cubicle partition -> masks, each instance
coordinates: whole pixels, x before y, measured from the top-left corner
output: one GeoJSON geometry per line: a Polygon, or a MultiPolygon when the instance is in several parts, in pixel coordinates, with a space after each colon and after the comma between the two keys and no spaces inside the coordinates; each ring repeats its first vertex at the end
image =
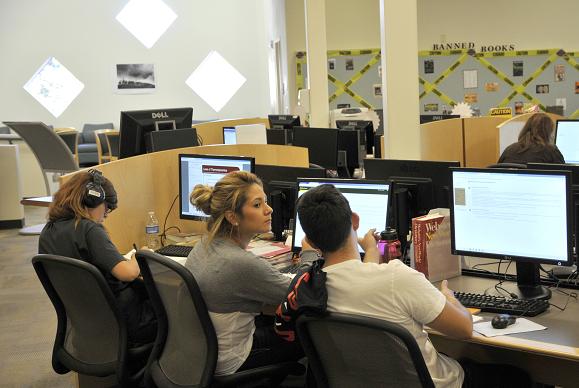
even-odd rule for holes
{"type": "Polygon", "coordinates": [[[446,161],[453,160],[460,161],[462,166],[464,166],[463,123],[463,119],[457,118],[430,122],[420,125],[421,139],[421,160],[446,161]]]}
{"type": "Polygon", "coordinates": [[[223,144],[223,138],[222,127],[233,127],[238,125],[257,124],[262,124],[269,128],[269,122],[267,118],[245,118],[241,119],[221,120],[201,123],[193,125],[193,128],[196,128],[198,136],[200,136],[202,141],[202,145],[223,144]]]}
{"type": "MultiPolygon", "coordinates": [[[[108,216],[104,224],[113,242],[121,252],[128,252],[134,243],[140,246],[144,245],[146,220],[148,211],[155,211],[162,230],[167,216],[166,226],[176,226],[183,232],[204,232],[205,224],[201,222],[180,219],[178,198],[179,192],[179,177],[178,154],[185,153],[250,156],[255,158],[257,164],[263,164],[296,167],[309,167],[307,148],[276,145],[214,145],[176,149],[131,157],[96,166],[114,185],[118,195],[119,207],[108,216]]],[[[61,177],[61,184],[72,177],[76,172],[61,177]]]]}
{"type": "Polygon", "coordinates": [[[500,155],[497,145],[497,141],[498,135],[497,130],[497,126],[507,120],[503,117],[493,116],[467,118],[463,119],[464,153],[465,160],[463,165],[469,167],[486,167],[497,162],[500,155]]]}

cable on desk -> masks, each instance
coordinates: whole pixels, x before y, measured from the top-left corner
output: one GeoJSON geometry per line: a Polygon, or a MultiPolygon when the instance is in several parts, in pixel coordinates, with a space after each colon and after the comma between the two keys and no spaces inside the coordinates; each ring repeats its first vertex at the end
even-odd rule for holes
{"type": "Polygon", "coordinates": [[[179,194],[177,194],[174,199],[166,215],[163,225],[163,231],[161,235],[161,245],[165,246],[166,235],[166,231],[167,231],[174,228],[178,230],[179,234],[182,231],[176,226],[172,226],[168,228],[166,228],[166,223],[173,207],[174,206],[176,201],[179,197],[179,194]]]}

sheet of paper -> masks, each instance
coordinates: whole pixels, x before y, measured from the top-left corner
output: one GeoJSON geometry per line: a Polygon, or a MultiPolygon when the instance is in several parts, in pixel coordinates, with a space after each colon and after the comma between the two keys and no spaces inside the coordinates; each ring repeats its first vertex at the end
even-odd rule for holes
{"type": "Polygon", "coordinates": [[[493,328],[490,321],[482,322],[474,324],[473,326],[473,330],[487,337],[491,337],[511,334],[528,332],[542,330],[546,329],[546,327],[538,324],[529,320],[525,318],[517,318],[516,322],[504,329],[497,329],[493,328]]]}
{"type": "Polygon", "coordinates": [[[472,88],[477,88],[478,86],[478,74],[477,70],[465,70],[464,72],[463,70],[464,83],[464,87],[465,89],[472,88]]]}

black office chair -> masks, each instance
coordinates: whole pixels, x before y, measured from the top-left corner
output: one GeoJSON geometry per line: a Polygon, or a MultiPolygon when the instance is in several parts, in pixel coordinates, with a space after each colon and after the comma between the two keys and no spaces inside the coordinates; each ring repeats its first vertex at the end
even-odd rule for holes
{"type": "Polygon", "coordinates": [[[158,334],[146,374],[146,380],[150,385],[151,379],[158,388],[231,387],[254,381],[266,381],[268,387],[270,382],[279,381],[289,374],[303,374],[305,368],[298,363],[292,362],[281,363],[220,376],[214,375],[218,354],[218,346],[216,334],[205,303],[196,281],[190,271],[180,264],[166,257],[150,251],[137,251],[136,256],[158,320],[158,334]]]}
{"type": "Polygon", "coordinates": [[[525,169],[528,167],[524,164],[514,163],[495,163],[497,164],[492,164],[486,167],[489,168],[498,168],[517,169],[525,169]]]}
{"type": "Polygon", "coordinates": [[[85,375],[102,377],[114,375],[121,386],[133,386],[143,379],[144,366],[134,373],[129,372],[129,363],[142,363],[143,365],[152,348],[152,344],[144,345],[137,348],[128,348],[127,337],[127,326],[118,306],[117,301],[103,275],[95,266],[80,260],[54,255],[43,254],[33,257],[32,264],[56,311],[58,322],[52,357],[52,367],[57,374],[65,374],[72,370],[85,375]]]}
{"type": "Polygon", "coordinates": [[[297,320],[297,332],[319,388],[366,387],[423,387],[434,388],[434,384],[427,368],[420,350],[413,336],[404,328],[396,324],[373,318],[336,313],[330,313],[323,317],[311,317],[303,315],[297,320]]]}

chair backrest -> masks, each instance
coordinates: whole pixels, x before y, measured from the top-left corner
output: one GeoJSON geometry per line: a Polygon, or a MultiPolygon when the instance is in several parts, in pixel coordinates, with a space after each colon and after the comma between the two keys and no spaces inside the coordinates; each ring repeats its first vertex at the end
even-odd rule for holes
{"type": "Polygon", "coordinates": [[[0,126],[0,134],[10,134],[11,132],[10,133],[10,128],[2,126],[0,126]]]}
{"type": "Polygon", "coordinates": [[[216,334],[197,283],[190,271],[180,264],[159,254],[147,251],[138,251],[136,255],[147,289],[157,316],[158,324],[157,342],[150,359],[150,374],[158,387],[190,386],[199,387],[208,387],[212,379],[217,361],[218,349],[216,334]]]}
{"type": "Polygon", "coordinates": [[[56,131],[57,135],[64,141],[69,148],[72,153],[73,153],[75,160],[77,160],[78,150],[78,132],[74,131],[64,132],[60,132],[56,131]]]}
{"type": "Polygon", "coordinates": [[[64,141],[50,128],[41,122],[3,122],[21,137],[29,146],[32,151],[35,155],[42,170],[52,172],[70,172],[75,171],[79,169],[72,153],[64,141]]]}
{"type": "Polygon", "coordinates": [[[404,328],[396,324],[373,318],[336,313],[331,313],[323,317],[315,317],[301,316],[297,322],[297,332],[319,387],[351,387],[355,386],[368,387],[434,387],[433,383],[419,348],[413,336],[404,328]]]}
{"type": "Polygon", "coordinates": [[[113,129],[114,127],[113,123],[92,124],[88,123],[83,125],[81,136],[82,143],[96,143],[94,131],[100,129],[113,129]]]}
{"type": "Polygon", "coordinates": [[[126,372],[124,367],[127,345],[127,332],[126,325],[114,296],[103,275],[95,266],[80,260],[54,255],[43,254],[33,257],[32,263],[37,274],[57,313],[58,323],[52,358],[53,369],[62,374],[72,370],[91,376],[108,376],[116,373],[119,381],[124,381],[126,372]]]}
{"type": "Polygon", "coordinates": [[[107,141],[109,152],[111,157],[117,159],[118,159],[119,153],[119,144],[120,132],[116,130],[111,131],[105,132],[105,134],[107,141]]]}
{"type": "Polygon", "coordinates": [[[520,169],[525,169],[528,167],[524,164],[514,163],[495,163],[497,164],[492,164],[486,167],[489,168],[501,168],[520,169]]]}

